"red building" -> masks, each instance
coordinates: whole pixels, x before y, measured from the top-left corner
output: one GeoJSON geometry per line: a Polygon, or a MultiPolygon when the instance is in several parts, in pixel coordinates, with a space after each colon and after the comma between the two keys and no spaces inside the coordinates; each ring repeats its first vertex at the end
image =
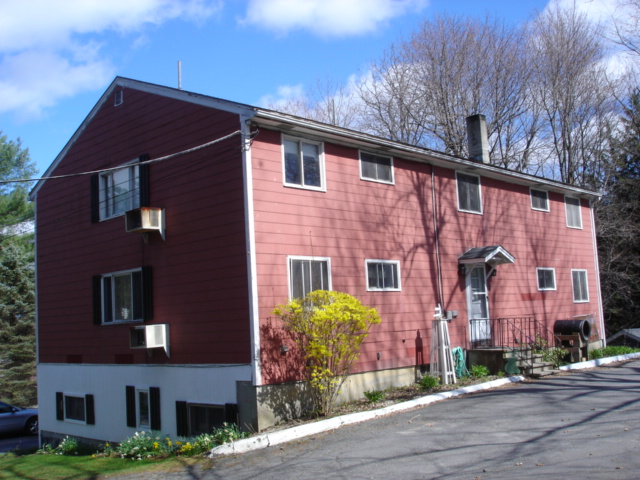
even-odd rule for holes
{"type": "Polygon", "coordinates": [[[528,319],[551,330],[556,320],[589,315],[596,335],[603,331],[592,204],[598,196],[594,192],[483,163],[481,147],[477,159],[463,159],[276,112],[119,77],[111,85],[31,193],[36,205],[39,380],[39,408],[43,439],[67,435],[115,442],[140,430],[156,430],[172,435],[193,435],[229,419],[259,430],[299,411],[296,383],[301,377],[292,352],[272,311],[274,306],[318,288],[344,291],[377,308],[382,320],[366,340],[354,375],[345,388],[344,398],[360,397],[364,390],[411,383],[429,358],[434,310],[439,304],[450,315],[451,346],[495,345],[496,332],[491,319],[528,319]]]}

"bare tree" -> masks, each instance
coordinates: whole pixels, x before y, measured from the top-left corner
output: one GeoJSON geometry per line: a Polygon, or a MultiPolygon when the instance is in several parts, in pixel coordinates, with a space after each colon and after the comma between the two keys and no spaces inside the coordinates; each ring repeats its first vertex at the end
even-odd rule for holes
{"type": "Polygon", "coordinates": [[[537,117],[528,110],[526,93],[529,71],[524,50],[523,32],[519,29],[509,28],[501,21],[488,17],[481,20],[458,17],[438,17],[424,23],[406,40],[388,49],[381,60],[372,64],[370,77],[360,87],[360,96],[365,106],[363,114],[365,125],[370,131],[398,140],[444,151],[457,156],[466,156],[465,117],[477,113],[487,115],[492,162],[521,170],[526,169],[537,127],[537,117]]]}
{"type": "Polygon", "coordinates": [[[605,50],[600,30],[574,8],[562,9],[556,4],[537,17],[531,26],[528,52],[531,58],[533,103],[540,109],[542,116],[540,136],[546,148],[550,163],[545,174],[568,183],[581,184],[593,183],[588,180],[600,167],[597,163],[602,159],[603,149],[607,148],[608,133],[614,118],[615,107],[604,61],[605,50]]]}
{"type": "Polygon", "coordinates": [[[307,89],[303,95],[297,96],[280,103],[271,103],[268,107],[272,109],[315,120],[328,124],[341,126],[347,128],[358,128],[360,118],[358,97],[352,94],[353,87],[352,82],[344,82],[327,77],[323,80],[318,80],[314,85],[307,89]]]}

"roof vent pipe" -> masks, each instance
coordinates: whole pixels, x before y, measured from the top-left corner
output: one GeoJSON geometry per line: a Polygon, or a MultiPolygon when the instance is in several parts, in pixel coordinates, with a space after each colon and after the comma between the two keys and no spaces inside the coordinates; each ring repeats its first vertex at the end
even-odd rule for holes
{"type": "Polygon", "coordinates": [[[489,156],[489,151],[487,130],[486,123],[486,117],[480,113],[466,118],[469,159],[488,164],[490,163],[489,156]]]}

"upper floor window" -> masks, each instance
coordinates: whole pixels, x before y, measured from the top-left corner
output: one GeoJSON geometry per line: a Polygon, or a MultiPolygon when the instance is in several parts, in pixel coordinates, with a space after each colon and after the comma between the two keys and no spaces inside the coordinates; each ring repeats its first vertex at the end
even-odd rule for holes
{"type": "Polygon", "coordinates": [[[151,274],[150,267],[144,267],[140,269],[111,273],[94,277],[94,324],[108,324],[128,322],[138,322],[151,320],[151,274]]]}
{"type": "Polygon", "coordinates": [[[140,193],[139,172],[138,165],[131,165],[131,166],[108,172],[100,175],[100,218],[105,219],[124,214],[127,211],[140,207],[140,193]]]}
{"type": "Polygon", "coordinates": [[[474,213],[482,213],[482,208],[480,184],[480,177],[478,176],[456,172],[457,185],[458,205],[459,210],[462,211],[474,213]]]}
{"type": "Polygon", "coordinates": [[[552,268],[537,268],[537,278],[538,290],[556,290],[555,274],[555,270],[552,268]]]}
{"type": "Polygon", "coordinates": [[[587,270],[572,270],[573,301],[577,303],[582,303],[589,302],[588,288],[587,277],[587,270]]]}
{"type": "Polygon", "coordinates": [[[581,207],[581,203],[579,198],[569,197],[565,196],[565,206],[567,223],[567,227],[573,228],[582,229],[581,207]]]}
{"type": "Polygon", "coordinates": [[[372,291],[401,291],[399,261],[377,260],[366,260],[367,284],[367,290],[372,291]]]}
{"type": "Polygon", "coordinates": [[[309,293],[316,290],[331,290],[330,265],[330,259],[326,258],[304,257],[289,257],[289,270],[290,298],[302,299],[309,293]]]}
{"type": "Polygon", "coordinates": [[[142,163],[149,157],[145,155],[140,157],[139,162],[129,164],[91,177],[91,214],[93,223],[123,215],[127,211],[148,205],[148,164],[142,163]]]}
{"type": "Polygon", "coordinates": [[[320,190],[324,190],[324,170],[322,144],[298,139],[283,139],[284,159],[285,185],[320,190]]]}
{"type": "Polygon", "coordinates": [[[534,210],[544,211],[548,212],[549,210],[548,195],[548,191],[534,189],[530,189],[531,204],[531,208],[534,210]]]}
{"type": "Polygon", "coordinates": [[[364,152],[360,152],[360,170],[362,179],[394,184],[393,171],[393,161],[391,157],[376,155],[364,152]]]}

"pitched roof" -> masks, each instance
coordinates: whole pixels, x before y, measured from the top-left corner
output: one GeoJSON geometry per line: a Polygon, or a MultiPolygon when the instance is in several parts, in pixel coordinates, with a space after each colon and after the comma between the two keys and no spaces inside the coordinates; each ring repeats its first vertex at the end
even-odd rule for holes
{"type": "Polygon", "coordinates": [[[100,109],[110,98],[117,88],[124,87],[238,114],[245,121],[250,121],[255,124],[295,133],[314,135],[343,145],[373,149],[410,160],[442,167],[472,172],[481,176],[499,179],[509,182],[594,200],[600,197],[598,193],[579,187],[497,166],[457,157],[425,148],[407,144],[344,128],[284,113],[183,90],[117,76],[92,109],[71,138],[46,171],[30,193],[30,199],[34,199],[42,185],[59,164],[100,109]]]}

